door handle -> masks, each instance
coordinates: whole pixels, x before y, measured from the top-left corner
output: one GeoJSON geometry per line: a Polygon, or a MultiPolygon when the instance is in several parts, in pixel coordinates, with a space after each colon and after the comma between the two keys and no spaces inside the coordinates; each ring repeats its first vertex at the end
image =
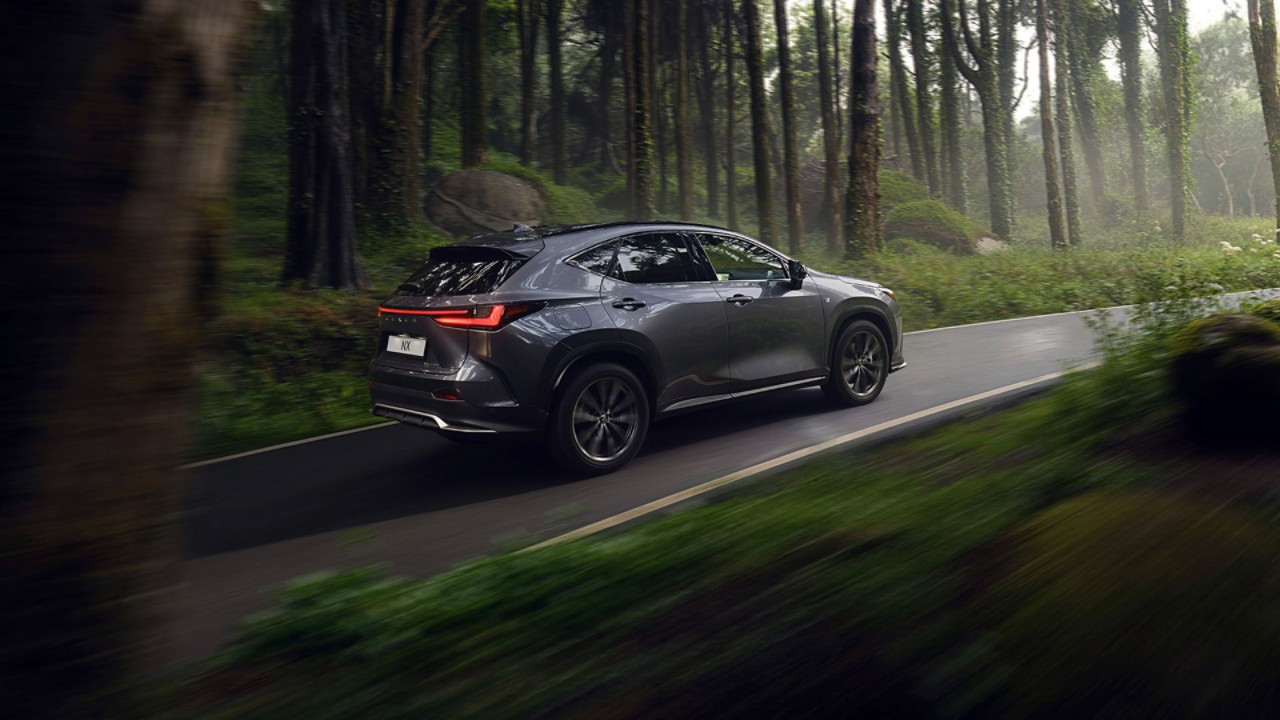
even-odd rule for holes
{"type": "Polygon", "coordinates": [[[633,298],[623,298],[622,300],[612,303],[612,307],[625,310],[632,311],[645,307],[646,303],[643,301],[637,300],[633,298]]]}
{"type": "Polygon", "coordinates": [[[753,301],[752,297],[740,294],[736,294],[726,299],[726,302],[734,304],[741,307],[753,301]]]}

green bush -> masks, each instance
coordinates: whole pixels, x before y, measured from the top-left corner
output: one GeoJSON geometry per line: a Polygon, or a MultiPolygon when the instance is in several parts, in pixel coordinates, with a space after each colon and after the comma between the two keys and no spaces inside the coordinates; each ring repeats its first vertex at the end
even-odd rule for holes
{"type": "Polygon", "coordinates": [[[887,216],[885,226],[885,236],[887,240],[910,239],[957,254],[970,254],[974,252],[979,229],[973,221],[941,202],[934,200],[921,200],[902,204],[892,209],[887,216]]]}
{"type": "Polygon", "coordinates": [[[1262,317],[1245,314],[1225,314],[1213,316],[1189,323],[1174,339],[1171,372],[1174,387],[1185,404],[1185,419],[1198,434],[1212,440],[1247,440],[1265,437],[1270,426],[1269,420],[1280,401],[1280,326],[1262,317]]]}
{"type": "Polygon", "coordinates": [[[879,175],[882,207],[889,212],[899,205],[931,199],[927,186],[909,175],[896,171],[882,169],[879,175]]]}

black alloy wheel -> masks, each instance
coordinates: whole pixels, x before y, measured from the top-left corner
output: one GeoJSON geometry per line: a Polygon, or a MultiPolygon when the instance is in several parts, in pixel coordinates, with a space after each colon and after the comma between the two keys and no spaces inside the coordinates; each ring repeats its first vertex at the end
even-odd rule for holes
{"type": "Polygon", "coordinates": [[[577,374],[562,388],[551,419],[550,451],[554,460],[567,469],[578,474],[593,475],[611,472],[626,464],[637,454],[646,436],[649,422],[649,404],[643,385],[633,373],[622,365],[603,363],[590,366],[577,374]]]}
{"type": "Polygon", "coordinates": [[[865,405],[876,399],[884,387],[889,367],[889,349],[882,332],[875,324],[865,320],[856,320],[845,327],[834,346],[830,375],[823,389],[829,398],[841,404],[851,406],[865,405]]]}

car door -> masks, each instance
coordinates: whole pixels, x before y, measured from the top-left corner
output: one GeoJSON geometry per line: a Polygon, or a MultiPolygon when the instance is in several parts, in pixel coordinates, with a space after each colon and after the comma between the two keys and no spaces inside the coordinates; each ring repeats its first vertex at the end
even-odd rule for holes
{"type": "Polygon", "coordinates": [[[674,403],[703,397],[728,394],[730,385],[726,304],[693,258],[688,239],[680,233],[654,232],[624,237],[619,244],[616,261],[600,287],[605,307],[625,341],[641,347],[658,363],[657,407],[664,408],[674,403]]]}
{"type": "Polygon", "coordinates": [[[699,233],[694,236],[717,279],[713,283],[727,310],[731,375],[735,393],[825,375],[826,355],[822,301],[814,285],[810,283],[798,289],[792,287],[786,261],[771,250],[743,238],[711,233],[699,233]]]}

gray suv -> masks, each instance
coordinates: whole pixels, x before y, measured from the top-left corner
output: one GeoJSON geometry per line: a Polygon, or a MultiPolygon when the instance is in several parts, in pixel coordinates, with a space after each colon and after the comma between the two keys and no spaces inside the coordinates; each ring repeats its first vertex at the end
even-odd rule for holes
{"type": "Polygon", "coordinates": [[[380,344],[370,372],[374,414],[464,439],[507,433],[543,433],[552,456],[563,466],[582,475],[614,471],[638,454],[651,421],[741,397],[780,389],[821,386],[832,400],[848,406],[870,403],[880,394],[888,374],[903,367],[901,311],[891,291],[873,282],[813,271],[744,235],[717,227],[665,221],[515,229],[433,249],[427,262],[379,308],[380,344]]]}

